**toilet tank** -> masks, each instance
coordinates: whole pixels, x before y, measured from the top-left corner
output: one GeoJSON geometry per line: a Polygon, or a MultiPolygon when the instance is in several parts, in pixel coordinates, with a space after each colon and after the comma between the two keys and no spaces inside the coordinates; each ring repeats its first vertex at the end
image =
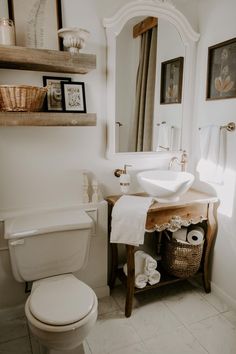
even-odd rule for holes
{"type": "Polygon", "coordinates": [[[52,211],[31,215],[24,215],[9,219],[5,221],[5,237],[8,241],[11,263],[14,277],[18,282],[32,281],[56,275],[74,272],[84,267],[87,260],[90,241],[90,236],[93,220],[82,210],[61,210],[59,211],[52,211]]]}

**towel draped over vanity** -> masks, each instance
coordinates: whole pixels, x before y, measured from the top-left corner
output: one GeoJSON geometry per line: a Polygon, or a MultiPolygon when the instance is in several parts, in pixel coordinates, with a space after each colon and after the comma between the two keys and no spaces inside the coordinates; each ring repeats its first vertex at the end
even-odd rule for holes
{"type": "Polygon", "coordinates": [[[112,212],[111,229],[110,242],[115,243],[120,243],[132,245],[137,246],[144,243],[145,226],[146,222],[147,214],[149,208],[153,201],[153,197],[148,197],[132,196],[124,195],[116,202],[113,208],[112,212]]]}

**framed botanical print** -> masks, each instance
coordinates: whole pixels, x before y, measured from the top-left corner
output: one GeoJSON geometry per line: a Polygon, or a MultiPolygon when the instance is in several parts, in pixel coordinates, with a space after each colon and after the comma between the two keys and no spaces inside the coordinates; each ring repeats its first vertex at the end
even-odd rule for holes
{"type": "Polygon", "coordinates": [[[71,78],[65,77],[44,76],[43,77],[43,85],[48,87],[48,89],[46,97],[46,110],[54,112],[63,111],[63,107],[62,100],[63,102],[62,95],[61,82],[71,82],[71,78]]]}
{"type": "Polygon", "coordinates": [[[59,40],[57,30],[62,27],[61,0],[8,0],[9,18],[12,19],[15,25],[16,39],[16,45],[26,47],[57,50],[62,49],[62,42],[59,40]]]}
{"type": "Polygon", "coordinates": [[[160,102],[162,104],[177,104],[181,103],[182,99],[182,89],[183,73],[183,69],[184,57],[179,57],[177,58],[166,61],[161,63],[161,79],[160,102]]]}
{"type": "Polygon", "coordinates": [[[207,80],[206,99],[209,100],[223,99],[232,98],[236,98],[236,38],[215,45],[208,48],[208,67],[207,80]]]}
{"type": "Polygon", "coordinates": [[[86,107],[85,90],[85,86],[83,82],[73,82],[69,83],[65,82],[61,82],[62,87],[63,105],[63,109],[68,112],[75,112],[86,113],[86,107]]]}

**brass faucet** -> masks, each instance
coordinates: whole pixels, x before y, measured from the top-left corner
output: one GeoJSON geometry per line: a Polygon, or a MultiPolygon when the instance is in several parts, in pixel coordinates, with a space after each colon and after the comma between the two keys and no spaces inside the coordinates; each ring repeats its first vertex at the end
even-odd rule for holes
{"type": "Polygon", "coordinates": [[[184,150],[182,153],[180,161],[179,158],[175,156],[176,157],[171,158],[170,162],[169,163],[168,169],[170,170],[175,162],[179,165],[181,166],[181,171],[186,171],[186,168],[188,160],[188,155],[186,151],[184,150]]]}

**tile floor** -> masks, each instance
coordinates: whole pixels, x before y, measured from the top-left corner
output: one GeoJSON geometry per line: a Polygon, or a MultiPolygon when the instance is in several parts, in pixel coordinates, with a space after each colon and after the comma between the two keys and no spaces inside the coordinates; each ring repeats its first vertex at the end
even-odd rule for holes
{"type": "MultiPolygon", "coordinates": [[[[127,319],[124,315],[125,292],[123,287],[119,286],[114,289],[110,297],[104,298],[99,301],[99,316],[96,324],[84,343],[84,354],[91,354],[183,354],[236,354],[236,312],[230,308],[213,294],[205,294],[203,290],[187,282],[156,289],[140,294],[135,297],[132,316],[127,319]]],[[[43,354],[35,340],[30,337],[24,316],[22,307],[9,311],[0,311],[0,354],[43,354]]]]}

